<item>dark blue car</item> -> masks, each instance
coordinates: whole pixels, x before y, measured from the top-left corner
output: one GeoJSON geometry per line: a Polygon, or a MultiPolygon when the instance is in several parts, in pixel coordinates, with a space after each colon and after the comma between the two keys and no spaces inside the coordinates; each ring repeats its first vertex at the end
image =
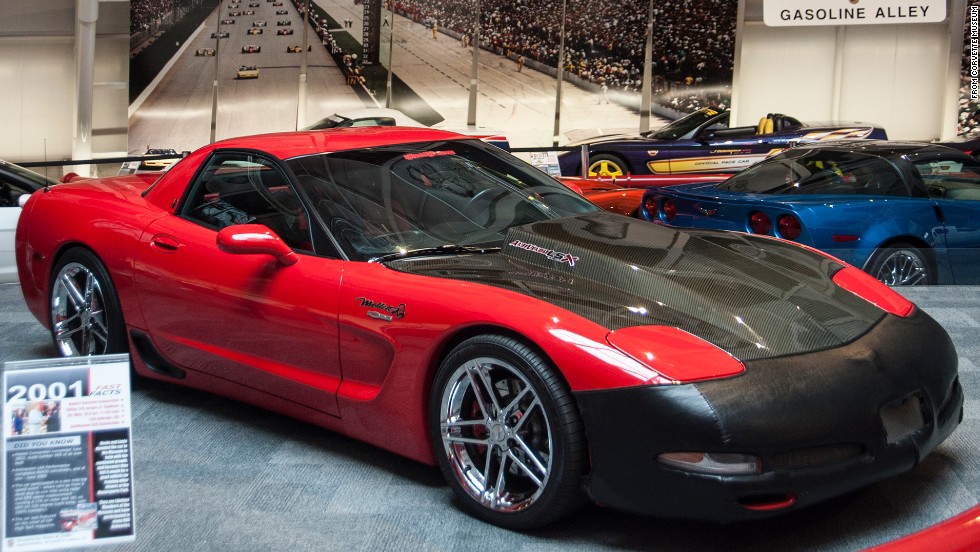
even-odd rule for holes
{"type": "MultiPolygon", "coordinates": [[[[767,114],[756,126],[728,127],[730,111],[704,108],[652,131],[635,135],[612,135],[595,137],[568,146],[588,145],[588,176],[618,177],[628,175],[700,173],[730,173],[740,171],[784,149],[798,144],[841,139],[887,139],[885,130],[873,124],[857,122],[805,123],[784,114],[767,114]]],[[[561,174],[567,176],[582,176],[581,151],[571,151],[558,156],[561,174]]]]}
{"type": "Polygon", "coordinates": [[[980,284],[980,161],[959,151],[935,144],[876,141],[846,141],[800,146],[781,153],[719,183],[683,185],[646,189],[639,216],[666,225],[741,231],[787,239],[820,249],[863,269],[888,285],[941,284],[980,284]]]}

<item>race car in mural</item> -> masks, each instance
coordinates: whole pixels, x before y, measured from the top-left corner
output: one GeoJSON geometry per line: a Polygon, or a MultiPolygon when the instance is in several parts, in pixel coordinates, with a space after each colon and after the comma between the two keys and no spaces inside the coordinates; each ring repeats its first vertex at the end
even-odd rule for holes
{"type": "MultiPolygon", "coordinates": [[[[783,149],[802,143],[842,139],[887,139],[885,130],[873,124],[856,122],[842,123],[804,123],[791,116],[780,114],[766,114],[756,126],[728,127],[730,111],[704,108],[676,120],[656,130],[634,135],[613,135],[601,136],[567,145],[572,147],[588,146],[588,176],[617,177],[628,175],[727,172],[738,172],[783,149]]],[[[558,156],[561,174],[567,176],[582,176],[581,151],[569,151],[558,156]]]]}
{"type": "Polygon", "coordinates": [[[326,427],[440,468],[461,507],[484,520],[517,530],[541,526],[569,514],[590,498],[609,507],[675,518],[747,520],[789,512],[911,469],[953,432],[963,416],[954,346],[941,326],[903,297],[861,271],[813,250],[786,241],[740,233],[676,229],[602,211],[546,174],[490,144],[435,129],[364,127],[243,137],[214,143],[190,154],[162,175],[136,175],[54,186],[27,199],[17,228],[16,255],[24,300],[64,356],[128,352],[138,375],[217,392],[326,427]]]}
{"type": "Polygon", "coordinates": [[[259,67],[252,65],[241,65],[236,72],[236,79],[257,79],[259,76],[259,67]]]}
{"type": "Polygon", "coordinates": [[[642,218],[673,226],[733,230],[773,236],[815,247],[864,270],[889,285],[942,284],[980,284],[980,161],[959,151],[936,144],[886,141],[852,141],[805,145],[787,150],[721,182],[649,188],[643,197],[642,218]]]}

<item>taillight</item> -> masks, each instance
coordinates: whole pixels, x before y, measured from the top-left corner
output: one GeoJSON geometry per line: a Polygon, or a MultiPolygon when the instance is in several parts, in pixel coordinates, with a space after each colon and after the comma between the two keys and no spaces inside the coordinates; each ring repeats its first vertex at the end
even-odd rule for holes
{"type": "Polygon", "coordinates": [[[644,198],[643,208],[647,216],[647,218],[652,219],[657,216],[658,208],[656,199],[652,196],[648,196],[644,198]]]}
{"type": "Polygon", "coordinates": [[[789,240],[794,240],[798,238],[801,232],[801,223],[797,218],[791,215],[780,215],[777,220],[777,229],[780,237],[789,240]]]}
{"type": "Polygon", "coordinates": [[[661,209],[663,219],[667,222],[671,222],[675,218],[677,210],[675,202],[671,199],[666,199],[662,202],[661,209]]]}
{"type": "Polygon", "coordinates": [[[753,233],[765,235],[770,234],[772,227],[772,223],[768,215],[760,211],[754,211],[749,216],[749,228],[753,233]]]}

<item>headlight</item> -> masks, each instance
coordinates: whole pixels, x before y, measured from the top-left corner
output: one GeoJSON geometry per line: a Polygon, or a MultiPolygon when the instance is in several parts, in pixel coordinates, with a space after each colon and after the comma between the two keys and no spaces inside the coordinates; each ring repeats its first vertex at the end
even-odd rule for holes
{"type": "Polygon", "coordinates": [[[732,453],[675,452],[673,453],[664,453],[657,456],[659,462],[669,466],[692,472],[722,475],[743,475],[756,474],[761,471],[761,460],[756,456],[744,454],[732,453]]]}

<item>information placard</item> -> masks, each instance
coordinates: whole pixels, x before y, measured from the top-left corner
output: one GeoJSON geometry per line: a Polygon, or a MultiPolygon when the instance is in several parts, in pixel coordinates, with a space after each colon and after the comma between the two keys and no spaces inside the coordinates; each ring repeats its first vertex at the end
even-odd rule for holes
{"type": "Polygon", "coordinates": [[[946,19],[947,11],[946,0],[764,0],[763,9],[764,22],[768,26],[802,26],[931,23],[941,22],[946,19]]]}
{"type": "Polygon", "coordinates": [[[132,477],[130,367],[129,356],[123,354],[69,359],[50,359],[5,363],[3,375],[4,406],[3,453],[3,551],[51,550],[58,548],[131,541],[135,538],[132,477]]]}

